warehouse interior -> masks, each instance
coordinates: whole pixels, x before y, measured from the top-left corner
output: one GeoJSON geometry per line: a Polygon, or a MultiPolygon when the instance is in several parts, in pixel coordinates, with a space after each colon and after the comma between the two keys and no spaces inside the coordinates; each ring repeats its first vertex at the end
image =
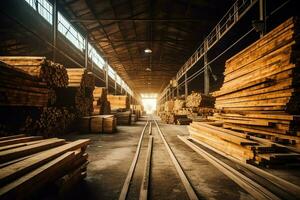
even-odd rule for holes
{"type": "Polygon", "coordinates": [[[145,199],[165,200],[172,199],[229,199],[300,199],[300,47],[300,33],[299,4],[296,0],[105,0],[10,0],[0,2],[0,199],[6,200],[17,199],[102,199],[106,200],[145,199]]]}

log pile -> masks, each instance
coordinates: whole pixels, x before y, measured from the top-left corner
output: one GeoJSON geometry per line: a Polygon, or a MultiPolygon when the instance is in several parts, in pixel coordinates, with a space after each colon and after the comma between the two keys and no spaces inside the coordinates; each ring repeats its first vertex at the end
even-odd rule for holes
{"type": "Polygon", "coordinates": [[[56,136],[61,135],[67,132],[72,126],[76,117],[73,111],[65,107],[42,107],[44,108],[35,109],[31,109],[30,113],[27,118],[26,118],[24,127],[20,129],[27,133],[29,133],[35,135],[42,135],[45,137],[52,137],[56,136]]]}
{"type": "Polygon", "coordinates": [[[92,116],[82,117],[79,122],[79,129],[81,133],[112,133],[116,131],[116,118],[112,115],[96,115],[92,116]]]}
{"type": "Polygon", "coordinates": [[[68,77],[67,72],[63,65],[56,63],[46,59],[45,57],[31,57],[15,56],[17,57],[11,56],[0,56],[0,61],[5,62],[5,63],[23,71],[28,74],[41,80],[46,83],[51,88],[62,87],[66,87],[68,84],[68,77]]]}
{"type": "Polygon", "coordinates": [[[187,96],[186,103],[186,107],[190,108],[203,107],[212,108],[214,107],[214,103],[215,101],[214,97],[200,93],[194,92],[194,91],[189,95],[187,96]]]}
{"type": "Polygon", "coordinates": [[[166,101],[164,104],[164,111],[168,112],[172,112],[174,107],[174,101],[172,100],[168,100],[170,101],[166,101]]]}
{"type": "Polygon", "coordinates": [[[34,136],[28,137],[22,134],[6,137],[0,137],[0,146],[1,150],[0,157],[0,164],[1,168],[0,173],[0,199],[6,200],[15,199],[31,199],[42,190],[51,191],[46,194],[52,197],[61,198],[60,194],[64,194],[68,189],[72,189],[72,185],[78,184],[86,175],[86,171],[88,163],[88,156],[85,150],[89,142],[88,138],[67,143],[64,139],[53,138],[49,139],[43,139],[38,136],[34,136]]]}
{"type": "Polygon", "coordinates": [[[276,28],[259,40],[228,60],[226,64],[224,83],[220,90],[213,93],[216,98],[216,108],[221,110],[221,113],[215,113],[211,119],[223,121],[226,127],[258,135],[267,138],[271,138],[282,142],[288,140],[292,144],[298,139],[300,129],[299,124],[300,105],[299,82],[299,59],[297,61],[297,56],[299,57],[299,23],[293,17],[276,28]]]}
{"type": "Polygon", "coordinates": [[[293,152],[288,148],[283,145],[278,145],[268,140],[253,136],[243,133],[222,128],[219,123],[194,122],[188,127],[191,137],[196,140],[204,143],[216,149],[225,153],[230,156],[235,158],[241,161],[253,164],[272,167],[273,166],[286,164],[299,163],[300,158],[300,154],[293,152]]]}
{"type": "Polygon", "coordinates": [[[239,159],[263,165],[287,164],[299,161],[299,156],[300,150],[299,146],[300,140],[299,113],[299,58],[299,23],[293,18],[291,18],[242,51],[226,61],[226,68],[224,74],[224,82],[220,90],[213,93],[216,98],[216,107],[218,111],[214,113],[214,116],[208,118],[222,123],[222,127],[214,127],[201,124],[192,124],[190,128],[191,135],[199,140],[239,159]],[[249,141],[254,142],[250,146],[249,141]]]}
{"type": "Polygon", "coordinates": [[[174,105],[173,110],[174,112],[179,111],[184,108],[185,108],[185,100],[177,99],[174,101],[174,105]]]}
{"type": "Polygon", "coordinates": [[[0,106],[31,106],[40,107],[47,106],[50,96],[50,91],[47,86],[47,84],[25,73],[21,70],[16,69],[13,67],[2,62],[0,62],[0,95],[1,93],[0,102],[0,106]]]}
{"type": "Polygon", "coordinates": [[[93,114],[96,115],[105,115],[110,114],[110,104],[107,99],[107,92],[106,88],[102,87],[95,87],[94,91],[93,92],[93,114]]]}

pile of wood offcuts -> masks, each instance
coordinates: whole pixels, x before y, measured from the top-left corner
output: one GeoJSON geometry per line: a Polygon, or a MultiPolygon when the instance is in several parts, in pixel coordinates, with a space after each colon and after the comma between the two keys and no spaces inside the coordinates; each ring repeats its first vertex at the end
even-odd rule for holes
{"type": "Polygon", "coordinates": [[[69,191],[85,177],[88,163],[88,156],[85,151],[89,143],[89,139],[83,139],[71,142],[67,142],[63,139],[54,138],[48,139],[44,139],[40,136],[28,136],[21,134],[7,137],[0,137],[0,199],[4,200],[19,199],[34,199],[39,196],[49,197],[50,196],[65,199],[65,194],[69,191]]]}
{"type": "Polygon", "coordinates": [[[213,93],[216,98],[216,108],[221,111],[215,114],[208,119],[219,121],[223,127],[219,127],[207,124],[193,123],[190,127],[191,136],[241,160],[258,164],[265,165],[287,164],[292,163],[299,162],[300,156],[300,137],[299,116],[300,112],[299,89],[299,50],[299,22],[291,18],[242,51],[231,58],[226,63],[225,76],[223,85],[220,90],[213,93]]]}

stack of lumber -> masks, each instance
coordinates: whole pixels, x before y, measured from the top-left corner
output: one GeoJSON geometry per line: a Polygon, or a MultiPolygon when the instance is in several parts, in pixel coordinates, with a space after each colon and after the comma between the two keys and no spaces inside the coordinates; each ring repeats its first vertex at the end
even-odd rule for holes
{"type": "Polygon", "coordinates": [[[291,151],[290,148],[283,145],[278,145],[268,140],[253,136],[243,133],[226,129],[221,127],[223,123],[217,122],[194,122],[188,126],[190,135],[193,139],[204,143],[216,149],[225,153],[230,156],[235,158],[241,161],[259,165],[273,167],[271,166],[286,164],[294,164],[295,162],[299,163],[300,159],[300,154],[291,151]]]}
{"type": "Polygon", "coordinates": [[[47,84],[27,74],[21,70],[17,69],[2,62],[0,62],[0,91],[1,95],[0,100],[0,106],[31,106],[40,107],[47,106],[48,104],[50,93],[49,95],[50,90],[47,88],[47,84]]]}
{"type": "Polygon", "coordinates": [[[86,170],[88,162],[88,156],[85,150],[89,142],[88,138],[71,142],[67,142],[63,139],[54,138],[48,139],[43,139],[39,136],[32,136],[28,137],[22,134],[6,137],[0,137],[0,192],[0,199],[4,200],[17,199],[32,199],[34,195],[38,199],[42,191],[47,191],[46,195],[59,197],[59,194],[66,193],[71,186],[79,183],[86,175],[86,170]]]}
{"type": "Polygon", "coordinates": [[[169,124],[171,124],[171,119],[173,114],[170,112],[159,112],[158,115],[160,118],[162,122],[169,124]]]}
{"type": "Polygon", "coordinates": [[[115,112],[114,114],[117,120],[117,125],[131,125],[131,112],[129,111],[126,111],[122,112],[115,112]]]}
{"type": "Polygon", "coordinates": [[[68,84],[68,77],[66,69],[60,64],[52,62],[53,61],[48,60],[47,61],[45,57],[41,57],[15,56],[0,56],[0,61],[5,62],[5,63],[21,70],[28,74],[41,80],[44,82],[46,82],[48,86],[52,88],[61,87],[66,87],[68,84]]]}
{"type": "Polygon", "coordinates": [[[164,111],[168,112],[172,112],[174,107],[174,101],[172,100],[168,100],[170,101],[166,101],[164,104],[164,111]]]}
{"type": "Polygon", "coordinates": [[[139,104],[131,104],[130,107],[131,110],[133,115],[136,115],[136,121],[142,116],[143,110],[143,106],[139,104]]]}
{"type": "Polygon", "coordinates": [[[75,119],[75,115],[73,111],[65,107],[42,107],[44,108],[36,109],[32,109],[29,114],[25,121],[25,125],[21,130],[27,133],[38,135],[42,135],[45,137],[51,137],[61,135],[67,132],[71,127],[72,126],[75,119]]]}
{"type": "Polygon", "coordinates": [[[112,133],[116,131],[117,123],[117,121],[114,115],[104,115],[103,118],[103,133],[112,133]]]}
{"type": "Polygon", "coordinates": [[[78,123],[80,132],[83,133],[112,133],[116,131],[116,118],[113,116],[115,115],[94,115],[92,116],[82,117],[78,123]]]}
{"type": "Polygon", "coordinates": [[[227,60],[226,65],[224,82],[220,90],[213,93],[216,98],[216,108],[222,111],[219,113],[215,113],[211,119],[216,120],[220,120],[224,122],[224,127],[245,132],[267,138],[271,139],[278,142],[299,143],[300,139],[299,114],[300,114],[299,71],[299,22],[291,18],[239,53],[227,60]]]}
{"type": "Polygon", "coordinates": [[[194,92],[194,91],[189,95],[187,96],[186,101],[186,107],[192,108],[193,107],[206,107],[210,108],[214,107],[214,103],[215,101],[214,97],[200,93],[194,92]]]}
{"type": "Polygon", "coordinates": [[[66,91],[61,91],[65,94],[59,96],[61,96],[64,98],[59,101],[62,104],[72,105],[75,107],[77,115],[80,116],[88,116],[92,114],[93,110],[93,92],[95,85],[95,80],[93,74],[85,69],[81,68],[68,68],[67,71],[69,79],[68,89],[67,87],[66,91]]]}
{"type": "Polygon", "coordinates": [[[185,108],[185,101],[183,100],[177,99],[174,101],[174,105],[173,110],[175,112],[180,110],[184,108],[185,108]]]}
{"type": "Polygon", "coordinates": [[[184,125],[189,125],[192,121],[191,119],[186,116],[188,115],[174,115],[176,114],[172,115],[170,121],[173,123],[171,124],[184,125]]]}
{"type": "Polygon", "coordinates": [[[93,91],[93,114],[95,115],[99,115],[110,114],[110,104],[107,99],[107,92],[106,88],[102,87],[95,87],[95,89],[93,91]]]}
{"type": "Polygon", "coordinates": [[[125,95],[107,95],[107,98],[110,103],[111,109],[111,110],[124,109],[129,109],[130,106],[129,103],[128,97],[125,95]]]}

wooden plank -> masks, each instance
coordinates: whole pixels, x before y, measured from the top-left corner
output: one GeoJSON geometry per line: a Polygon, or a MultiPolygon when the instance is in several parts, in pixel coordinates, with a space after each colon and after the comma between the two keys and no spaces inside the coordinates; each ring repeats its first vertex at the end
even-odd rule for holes
{"type": "Polygon", "coordinates": [[[41,151],[54,147],[61,145],[65,143],[65,140],[63,139],[48,139],[43,142],[27,146],[6,150],[0,152],[0,161],[1,163],[18,158],[24,156],[25,156],[41,151]]]}
{"type": "Polygon", "coordinates": [[[19,135],[14,135],[10,136],[0,137],[0,141],[9,140],[19,138],[27,136],[24,134],[17,134],[19,135]]]}
{"type": "Polygon", "coordinates": [[[30,137],[23,137],[9,140],[1,141],[0,142],[0,147],[7,145],[10,145],[19,143],[32,141],[39,140],[43,138],[42,136],[32,136],[30,137]]]}
{"type": "Polygon", "coordinates": [[[209,133],[209,134],[217,137],[224,140],[240,145],[257,145],[257,143],[253,141],[246,139],[246,135],[241,133],[240,135],[238,132],[231,131],[231,132],[219,127],[214,127],[210,125],[208,125],[197,123],[199,124],[192,124],[191,127],[194,127],[197,131],[198,129],[200,134],[204,132],[209,133]],[[240,137],[241,136],[243,137],[240,137]]]}
{"type": "Polygon", "coordinates": [[[13,164],[3,168],[0,171],[0,183],[1,185],[17,178],[28,172],[45,163],[63,154],[68,151],[72,151],[81,148],[85,147],[89,144],[90,140],[88,139],[81,139],[76,141],[68,143],[58,147],[53,148],[49,150],[44,151],[37,155],[13,164]]]}
{"type": "Polygon", "coordinates": [[[48,183],[53,181],[63,174],[64,170],[72,161],[75,156],[74,152],[68,152],[40,167],[33,171],[14,181],[6,185],[0,189],[0,195],[1,199],[5,200],[16,199],[22,199],[29,196],[35,191],[36,191],[48,183]]]}
{"type": "Polygon", "coordinates": [[[231,124],[230,125],[226,125],[226,127],[229,127],[235,130],[239,130],[248,132],[260,134],[264,135],[275,136],[275,137],[284,139],[293,140],[297,142],[298,143],[300,143],[300,137],[296,136],[286,135],[270,132],[259,130],[256,129],[251,127],[245,126],[243,126],[231,124]]]}
{"type": "Polygon", "coordinates": [[[2,151],[16,148],[21,147],[27,146],[43,142],[45,140],[38,140],[36,141],[26,142],[15,144],[4,146],[0,147],[0,151],[2,151]]]}
{"type": "MultiPolygon", "coordinates": [[[[273,183],[274,184],[278,186],[282,189],[296,196],[298,196],[300,192],[300,186],[294,184],[290,182],[272,174],[266,171],[255,166],[241,161],[223,152],[218,150],[212,146],[205,144],[205,143],[198,140],[194,140],[191,138],[187,138],[190,140],[192,140],[201,145],[205,147],[210,149],[215,152],[245,167],[256,174],[257,174],[267,179],[273,183]]],[[[256,138],[257,140],[257,137],[253,137],[256,138]]]]}
{"type": "Polygon", "coordinates": [[[202,149],[189,141],[185,138],[178,136],[179,140],[180,139],[191,148],[202,156],[212,164],[223,173],[243,188],[251,195],[255,198],[258,199],[266,199],[264,200],[271,199],[275,199],[279,200],[281,198],[279,198],[269,191],[263,187],[247,177],[228,165],[202,149]]]}
{"type": "Polygon", "coordinates": [[[264,126],[269,126],[269,122],[258,120],[234,120],[226,119],[215,117],[210,117],[209,115],[208,119],[213,120],[221,121],[230,123],[241,124],[249,125],[264,126]]]}

